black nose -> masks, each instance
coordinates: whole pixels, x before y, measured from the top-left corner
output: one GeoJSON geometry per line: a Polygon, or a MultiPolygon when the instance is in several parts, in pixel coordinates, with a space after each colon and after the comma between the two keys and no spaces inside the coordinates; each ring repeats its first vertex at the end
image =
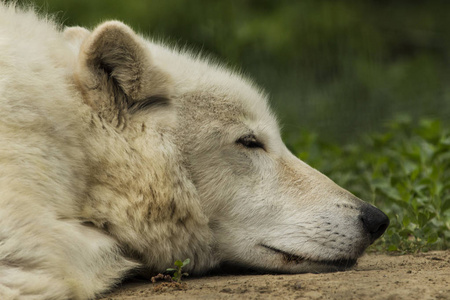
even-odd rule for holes
{"type": "Polygon", "coordinates": [[[370,233],[371,243],[372,243],[377,239],[384,233],[388,226],[390,222],[388,217],[380,210],[373,206],[369,204],[365,204],[361,210],[361,219],[365,229],[370,233]]]}

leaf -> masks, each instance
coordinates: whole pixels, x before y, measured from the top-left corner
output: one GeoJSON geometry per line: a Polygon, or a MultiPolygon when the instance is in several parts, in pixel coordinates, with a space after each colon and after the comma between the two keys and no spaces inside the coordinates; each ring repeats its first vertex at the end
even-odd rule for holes
{"type": "Polygon", "coordinates": [[[177,271],[177,269],[171,268],[167,268],[166,271],[170,272],[177,271]]]}
{"type": "Polygon", "coordinates": [[[190,259],[188,258],[182,263],[182,267],[183,267],[189,264],[190,263],[190,259]]]}
{"type": "Polygon", "coordinates": [[[396,245],[392,244],[390,246],[389,244],[388,251],[397,251],[398,249],[398,247],[396,245]]]}
{"type": "Polygon", "coordinates": [[[410,224],[410,218],[408,216],[404,216],[402,221],[403,227],[407,228],[406,227],[410,224]]]}
{"type": "Polygon", "coordinates": [[[449,209],[450,209],[450,198],[449,198],[445,200],[442,205],[441,209],[442,213],[449,209]]]}
{"type": "Polygon", "coordinates": [[[183,266],[183,262],[180,260],[176,260],[174,264],[174,265],[178,267],[182,267],[183,266]]]}
{"type": "Polygon", "coordinates": [[[425,226],[425,224],[429,221],[429,217],[428,214],[420,212],[418,214],[418,225],[421,227],[425,226]]]}
{"type": "Polygon", "coordinates": [[[443,137],[441,140],[441,144],[448,146],[450,145],[450,136],[446,136],[448,137],[443,137]]]}
{"type": "Polygon", "coordinates": [[[397,189],[394,188],[389,181],[390,180],[384,179],[379,178],[377,179],[373,179],[371,183],[372,185],[382,193],[388,197],[395,200],[401,201],[402,199],[401,195],[400,194],[397,189]]]}
{"type": "Polygon", "coordinates": [[[427,239],[427,243],[431,244],[436,242],[438,240],[438,236],[436,232],[434,232],[428,236],[427,239]]]}

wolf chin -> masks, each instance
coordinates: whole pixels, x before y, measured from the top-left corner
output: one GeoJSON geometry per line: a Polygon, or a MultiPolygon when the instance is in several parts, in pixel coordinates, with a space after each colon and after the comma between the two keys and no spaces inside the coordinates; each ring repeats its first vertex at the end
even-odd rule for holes
{"type": "Polygon", "coordinates": [[[143,38],[119,21],[105,22],[91,31],[77,26],[62,30],[48,18],[40,18],[30,9],[19,9],[12,5],[0,3],[0,299],[90,299],[104,293],[133,271],[152,273],[163,271],[177,259],[191,258],[186,272],[200,274],[224,264],[238,265],[266,272],[300,273],[341,270],[352,266],[367,247],[385,231],[390,221],[380,210],[358,199],[291,154],[281,140],[278,125],[267,103],[267,96],[248,79],[215,63],[143,38]]]}

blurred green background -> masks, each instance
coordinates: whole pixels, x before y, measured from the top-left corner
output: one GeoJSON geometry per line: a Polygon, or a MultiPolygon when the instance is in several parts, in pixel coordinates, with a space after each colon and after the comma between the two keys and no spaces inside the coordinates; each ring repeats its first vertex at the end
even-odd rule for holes
{"type": "Polygon", "coordinates": [[[450,1],[390,1],[374,0],[370,1],[308,0],[291,1],[283,0],[232,0],[224,1],[194,0],[139,0],[135,1],[95,0],[32,0],[40,10],[54,13],[66,25],[77,25],[93,27],[103,20],[118,19],[130,25],[137,31],[153,38],[205,53],[231,66],[242,70],[270,93],[272,105],[278,114],[288,140],[301,128],[317,132],[324,138],[341,144],[352,141],[362,133],[376,131],[388,120],[399,114],[406,114],[416,118],[420,116],[431,116],[447,120],[450,115],[450,1]]]}
{"type": "Polygon", "coordinates": [[[285,140],[293,153],[355,194],[379,207],[389,215],[391,224],[385,235],[371,249],[404,252],[450,249],[450,130],[450,1],[378,0],[353,1],[335,0],[272,0],[149,0],[145,1],[85,0],[37,0],[32,1],[40,11],[55,14],[58,20],[67,25],[96,26],[99,22],[110,19],[122,20],[137,31],[154,39],[198,51],[243,72],[252,78],[270,94],[271,102],[279,117],[285,140]]]}

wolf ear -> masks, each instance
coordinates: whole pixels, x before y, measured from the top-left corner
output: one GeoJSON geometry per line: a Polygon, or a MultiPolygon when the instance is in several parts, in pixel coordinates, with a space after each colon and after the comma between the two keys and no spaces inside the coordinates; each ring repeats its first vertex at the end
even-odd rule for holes
{"type": "Polygon", "coordinates": [[[138,36],[126,25],[117,21],[112,21],[101,24],[82,42],[75,73],[75,80],[83,95],[85,102],[96,110],[106,110],[111,111],[112,106],[118,109],[133,112],[142,108],[146,108],[154,104],[168,104],[171,87],[171,78],[153,63],[150,51],[146,47],[144,41],[138,36]]]}
{"type": "Polygon", "coordinates": [[[86,29],[82,27],[75,26],[73,27],[66,27],[63,33],[63,36],[66,41],[75,49],[77,54],[80,48],[81,44],[90,34],[90,32],[86,29]]]}

